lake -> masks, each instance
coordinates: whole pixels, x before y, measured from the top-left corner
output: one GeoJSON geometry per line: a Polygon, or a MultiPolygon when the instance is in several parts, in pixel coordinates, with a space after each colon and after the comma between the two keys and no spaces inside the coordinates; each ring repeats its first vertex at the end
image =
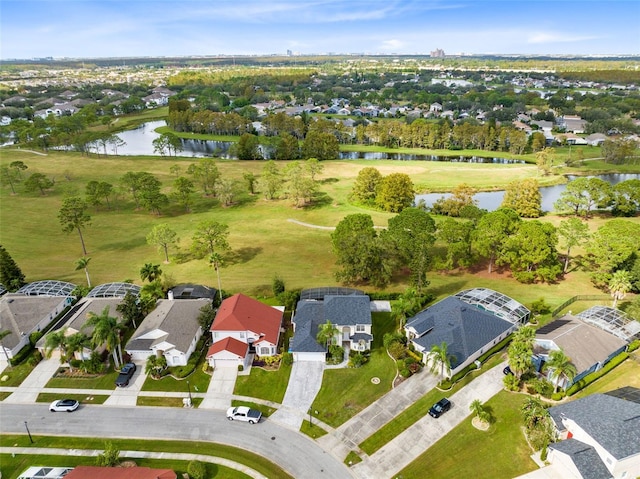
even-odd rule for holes
{"type": "MultiPolygon", "coordinates": [[[[500,191],[480,192],[474,195],[478,207],[489,211],[493,211],[499,208],[504,198],[505,190],[500,191]]],[[[566,188],[566,184],[561,184],[557,185],[540,187],[541,197],[541,210],[547,212],[554,210],[554,204],[566,188]]],[[[604,174],[596,176],[602,179],[613,185],[631,179],[640,179],[640,174],[604,174]]],[[[451,197],[450,193],[431,193],[429,194],[416,195],[416,203],[423,200],[427,206],[432,206],[440,197],[451,197]]],[[[571,181],[578,176],[570,176],[566,177],[571,181]]]]}

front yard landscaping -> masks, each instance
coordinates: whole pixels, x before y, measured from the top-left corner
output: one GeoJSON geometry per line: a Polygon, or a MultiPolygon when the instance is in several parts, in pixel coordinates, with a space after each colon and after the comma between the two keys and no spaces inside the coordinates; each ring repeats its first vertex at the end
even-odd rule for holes
{"type": "Polygon", "coordinates": [[[325,370],[321,389],[313,402],[312,409],[318,411],[318,418],[333,427],[337,427],[378,399],[390,390],[396,373],[394,361],[389,357],[383,346],[383,338],[385,334],[394,331],[398,326],[389,313],[372,313],[374,342],[369,361],[360,368],[330,369],[325,370]],[[379,378],[379,382],[372,382],[372,378],[379,378]]]}
{"type": "Polygon", "coordinates": [[[288,383],[292,368],[292,364],[286,364],[281,359],[280,366],[277,370],[267,370],[260,367],[252,367],[249,375],[237,377],[234,393],[235,395],[253,397],[274,402],[281,403],[283,399],[288,383]]]}
{"type": "Polygon", "coordinates": [[[520,410],[527,395],[502,391],[485,404],[491,411],[494,421],[486,432],[474,428],[470,419],[466,419],[449,433],[396,475],[404,479],[418,478],[451,479],[471,476],[475,479],[509,479],[536,469],[536,465],[529,456],[533,453],[526,442],[523,432],[523,422],[520,410]]]}

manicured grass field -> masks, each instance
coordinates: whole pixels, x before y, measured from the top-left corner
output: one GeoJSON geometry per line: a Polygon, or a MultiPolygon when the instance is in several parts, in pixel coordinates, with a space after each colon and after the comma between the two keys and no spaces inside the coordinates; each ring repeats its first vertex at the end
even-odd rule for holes
{"type": "Polygon", "coordinates": [[[112,371],[105,374],[92,377],[54,377],[49,380],[45,386],[47,388],[62,388],[85,389],[91,390],[94,389],[110,390],[115,389],[115,382],[119,373],[118,371],[112,371]]]}
{"type": "MultiPolygon", "coordinates": [[[[132,202],[121,192],[113,210],[91,208],[92,221],[84,233],[91,261],[89,268],[93,284],[130,279],[139,283],[139,269],[146,262],[162,263],[162,255],[146,242],[146,236],[155,224],[166,222],[178,232],[180,249],[171,251],[171,264],[161,264],[166,274],[176,282],[191,281],[217,286],[215,273],[204,260],[194,259],[189,252],[190,240],[198,221],[212,219],[229,225],[231,250],[220,273],[223,289],[231,291],[241,291],[258,296],[270,293],[270,284],[274,274],[279,274],[290,288],[335,285],[335,260],[331,250],[330,231],[305,227],[289,222],[289,218],[322,226],[334,226],[347,214],[366,212],[372,215],[375,225],[385,226],[391,214],[362,209],[349,203],[347,197],[359,170],[365,166],[376,166],[384,175],[397,171],[410,174],[418,189],[444,191],[463,181],[485,189],[503,187],[511,180],[537,175],[535,167],[527,165],[492,165],[427,162],[360,161],[332,161],[323,163],[321,192],[315,205],[304,209],[293,208],[287,200],[267,201],[260,196],[242,195],[236,206],[222,209],[214,199],[198,196],[191,213],[185,214],[175,205],[158,217],[145,211],[135,211],[132,202]]],[[[162,181],[168,194],[173,178],[168,168],[178,163],[184,171],[194,160],[190,158],[132,157],[88,157],[73,153],[50,152],[45,156],[17,150],[0,150],[1,164],[19,160],[30,166],[28,172],[39,171],[56,179],[56,187],[45,196],[24,193],[20,188],[18,195],[11,195],[8,187],[0,191],[1,215],[0,241],[19,264],[29,281],[52,278],[85,284],[84,271],[75,271],[75,263],[82,254],[78,234],[65,235],[56,216],[65,193],[83,194],[86,183],[91,180],[106,181],[118,186],[120,177],[127,171],[150,171],[162,181]]],[[[222,177],[240,179],[245,171],[260,175],[264,162],[216,161],[222,177]]],[[[390,289],[402,288],[399,283],[390,289]]]]}
{"type": "Polygon", "coordinates": [[[37,398],[37,402],[46,403],[50,403],[55,400],[62,399],[62,397],[79,401],[81,405],[92,404],[102,404],[108,399],[109,395],[66,394],[63,395],[58,393],[40,393],[37,398]]]}
{"type": "Polygon", "coordinates": [[[211,379],[211,375],[202,371],[201,363],[199,363],[193,372],[187,378],[177,379],[171,376],[166,376],[161,379],[157,380],[148,375],[142,387],[141,391],[157,391],[180,392],[188,393],[189,387],[192,392],[206,392],[211,379]]]}

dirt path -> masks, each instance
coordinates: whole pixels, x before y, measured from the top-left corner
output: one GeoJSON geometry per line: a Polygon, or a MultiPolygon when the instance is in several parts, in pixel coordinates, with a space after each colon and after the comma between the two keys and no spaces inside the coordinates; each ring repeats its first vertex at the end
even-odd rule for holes
{"type": "Polygon", "coordinates": [[[12,148],[14,149],[8,149],[6,150],[18,151],[27,152],[42,156],[49,156],[45,153],[44,153],[32,150],[16,148],[12,148]]]}

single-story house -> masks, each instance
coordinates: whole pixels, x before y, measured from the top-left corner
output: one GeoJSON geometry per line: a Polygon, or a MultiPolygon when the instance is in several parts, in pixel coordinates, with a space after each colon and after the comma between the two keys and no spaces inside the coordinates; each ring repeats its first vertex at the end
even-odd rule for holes
{"type": "Polygon", "coordinates": [[[370,350],[373,337],[372,333],[371,308],[369,295],[327,295],[322,299],[304,299],[298,302],[295,314],[292,320],[294,328],[294,333],[288,350],[293,354],[294,361],[326,361],[326,346],[317,342],[317,335],[320,327],[328,321],[339,331],[331,342],[355,351],[363,351],[370,350]]]}
{"type": "Polygon", "coordinates": [[[134,361],[145,361],[153,354],[166,357],[167,366],[182,366],[186,365],[190,356],[194,352],[197,343],[203,332],[198,320],[200,309],[210,301],[206,299],[181,299],[167,300],[163,299],[158,301],[156,308],[148,314],[137,329],[129,342],[125,345],[125,350],[134,361]]]}
{"type": "Polygon", "coordinates": [[[590,479],[595,478],[640,478],[640,390],[635,388],[622,388],[636,390],[634,395],[617,395],[618,390],[603,394],[594,394],[548,409],[561,441],[549,445],[548,460],[555,471],[560,473],[561,477],[590,479]]]}
{"type": "Polygon", "coordinates": [[[15,293],[7,293],[0,298],[0,331],[10,331],[10,333],[1,340],[0,359],[8,360],[14,357],[21,349],[29,344],[29,337],[31,333],[44,330],[63,310],[73,302],[73,298],[69,296],[34,296],[15,293]]]}
{"type": "Polygon", "coordinates": [[[529,320],[530,311],[518,302],[498,292],[484,288],[477,288],[469,290],[465,290],[444,299],[422,311],[412,318],[408,319],[405,330],[408,339],[423,356],[423,363],[430,364],[430,353],[433,346],[439,346],[444,342],[448,347],[448,352],[451,356],[451,376],[475,361],[481,355],[529,320]]]}
{"type": "Polygon", "coordinates": [[[600,146],[607,140],[607,136],[601,133],[593,133],[585,138],[589,146],[600,146]]]}
{"type": "Polygon", "coordinates": [[[534,348],[534,353],[546,361],[551,351],[556,350],[562,350],[570,359],[572,363],[576,368],[577,374],[573,380],[569,382],[565,377],[557,378],[551,369],[546,374],[550,381],[562,388],[567,388],[588,374],[600,369],[614,357],[626,348],[627,342],[604,330],[582,321],[578,318],[571,315],[565,315],[538,329],[536,333],[534,348]]]}
{"type": "MultiPolygon", "coordinates": [[[[66,328],[65,336],[69,336],[81,332],[87,334],[90,338],[94,328],[85,326],[90,314],[101,315],[105,308],[109,307],[109,315],[116,318],[121,322],[122,316],[116,309],[121,302],[121,298],[91,298],[87,297],[82,299],[69,310],[52,329],[50,332],[66,328]]],[[[75,353],[75,359],[82,360],[89,359],[93,350],[87,347],[81,351],[75,353]]],[[[36,348],[45,356],[45,335],[36,342],[36,348]]],[[[59,357],[60,350],[50,352],[52,357],[59,357]]],[[[101,346],[97,351],[103,351],[105,346],[101,346]]]]}
{"type": "Polygon", "coordinates": [[[273,356],[278,354],[278,346],[281,330],[283,314],[283,308],[270,306],[239,293],[224,300],[219,308],[210,329],[213,343],[210,347],[206,357],[211,367],[235,367],[239,365],[248,366],[253,354],[260,356],[273,356]]]}

